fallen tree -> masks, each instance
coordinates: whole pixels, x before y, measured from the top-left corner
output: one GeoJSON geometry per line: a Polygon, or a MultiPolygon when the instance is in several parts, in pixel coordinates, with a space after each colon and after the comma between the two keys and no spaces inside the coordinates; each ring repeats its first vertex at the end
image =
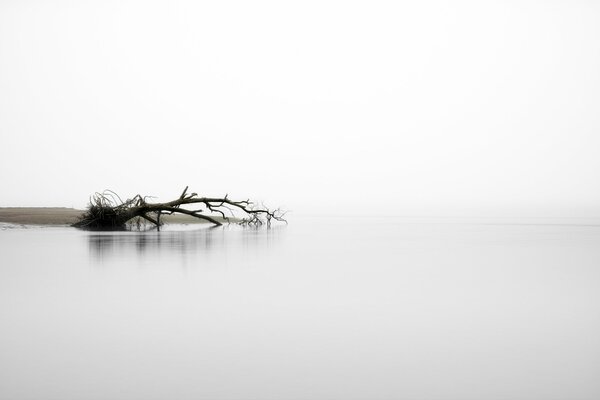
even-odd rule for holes
{"type": "Polygon", "coordinates": [[[77,222],[71,225],[78,228],[97,230],[116,230],[125,229],[129,221],[136,220],[138,224],[140,220],[148,221],[159,229],[162,224],[161,215],[183,214],[209,222],[216,226],[233,222],[244,225],[259,226],[265,224],[269,226],[272,221],[286,222],[284,214],[280,209],[270,210],[265,207],[258,207],[249,200],[237,201],[230,200],[227,195],[222,198],[199,197],[196,193],[188,193],[188,187],[186,187],[178,198],[172,201],[163,203],[154,203],[147,201],[148,196],[137,195],[131,199],[123,201],[116,193],[109,191],[94,194],[91,198],[87,209],[77,222]],[[197,209],[181,208],[185,205],[192,205],[201,206],[197,209]]]}

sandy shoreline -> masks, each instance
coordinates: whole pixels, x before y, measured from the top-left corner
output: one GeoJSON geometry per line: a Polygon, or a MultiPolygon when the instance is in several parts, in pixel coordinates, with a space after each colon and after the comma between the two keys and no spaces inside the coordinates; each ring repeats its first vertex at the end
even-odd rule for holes
{"type": "MultiPolygon", "coordinates": [[[[24,225],[70,225],[76,222],[80,215],[85,211],[71,208],[53,207],[0,207],[0,223],[6,223],[24,225]]],[[[170,216],[163,216],[162,220],[167,223],[206,223],[206,221],[183,215],[172,215],[170,216]]]]}
{"type": "Polygon", "coordinates": [[[79,217],[84,211],[71,208],[51,207],[8,207],[6,208],[0,208],[0,222],[15,224],[38,225],[69,225],[77,221],[79,217]]]}

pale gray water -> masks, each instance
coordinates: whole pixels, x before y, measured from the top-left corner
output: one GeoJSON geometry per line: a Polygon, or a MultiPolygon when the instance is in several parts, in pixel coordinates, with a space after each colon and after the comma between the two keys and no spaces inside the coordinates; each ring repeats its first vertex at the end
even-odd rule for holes
{"type": "Polygon", "coordinates": [[[472,221],[416,221],[405,219],[332,219],[301,219],[271,230],[205,229],[139,233],[92,233],[63,228],[0,229],[0,399],[518,399],[599,399],[600,391],[600,225],[477,224],[472,221]]]}

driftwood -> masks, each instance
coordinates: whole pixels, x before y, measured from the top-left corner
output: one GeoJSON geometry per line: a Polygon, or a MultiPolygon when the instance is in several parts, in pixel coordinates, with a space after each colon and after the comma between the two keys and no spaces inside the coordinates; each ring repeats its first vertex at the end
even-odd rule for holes
{"type": "Polygon", "coordinates": [[[73,226],[84,229],[100,229],[115,230],[124,229],[129,220],[142,219],[154,225],[159,229],[162,224],[161,215],[183,214],[209,222],[216,226],[234,221],[243,225],[259,226],[265,224],[269,227],[272,221],[287,222],[283,217],[285,213],[278,209],[270,210],[265,207],[258,207],[249,200],[239,201],[230,200],[227,195],[222,198],[199,197],[196,193],[187,193],[189,187],[186,187],[178,199],[164,203],[152,203],[147,201],[148,196],[143,197],[139,195],[124,201],[115,193],[111,191],[107,191],[93,195],[86,211],[73,226]],[[188,204],[201,206],[201,208],[192,210],[180,207],[188,204]],[[243,214],[240,219],[239,214],[243,214]]]}

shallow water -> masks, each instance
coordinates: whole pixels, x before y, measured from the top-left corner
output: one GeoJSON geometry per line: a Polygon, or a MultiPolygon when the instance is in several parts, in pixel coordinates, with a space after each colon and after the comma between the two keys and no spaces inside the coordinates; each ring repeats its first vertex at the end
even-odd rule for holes
{"type": "Polygon", "coordinates": [[[205,228],[177,226],[162,232],[90,233],[67,228],[1,229],[0,234],[0,399],[547,399],[599,399],[600,391],[600,224],[487,224],[470,221],[418,221],[407,219],[302,219],[274,229],[205,228]]]}

